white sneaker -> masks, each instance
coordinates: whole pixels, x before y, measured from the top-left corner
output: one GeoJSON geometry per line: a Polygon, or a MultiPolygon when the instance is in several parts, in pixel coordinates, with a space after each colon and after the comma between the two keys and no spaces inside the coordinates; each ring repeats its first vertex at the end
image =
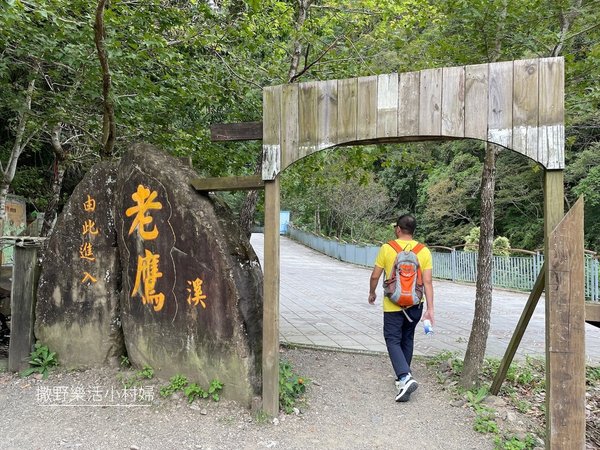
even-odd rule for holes
{"type": "Polygon", "coordinates": [[[398,393],[395,398],[396,402],[406,402],[410,399],[410,395],[418,388],[418,383],[414,380],[410,374],[402,381],[399,381],[401,387],[400,388],[398,393]]]}
{"type": "Polygon", "coordinates": [[[403,381],[401,380],[395,380],[395,386],[397,391],[399,392],[405,384],[408,379],[412,378],[412,376],[410,372],[409,372],[403,381]]]}

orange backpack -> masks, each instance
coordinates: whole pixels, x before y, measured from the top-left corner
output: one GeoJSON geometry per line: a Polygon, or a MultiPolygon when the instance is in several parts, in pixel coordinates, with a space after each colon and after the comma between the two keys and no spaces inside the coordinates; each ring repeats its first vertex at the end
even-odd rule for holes
{"type": "Polygon", "coordinates": [[[387,242],[397,253],[389,279],[383,281],[384,294],[395,304],[403,308],[407,308],[421,303],[423,296],[424,287],[422,273],[417,255],[425,246],[419,242],[410,250],[402,249],[395,239],[387,242]]]}

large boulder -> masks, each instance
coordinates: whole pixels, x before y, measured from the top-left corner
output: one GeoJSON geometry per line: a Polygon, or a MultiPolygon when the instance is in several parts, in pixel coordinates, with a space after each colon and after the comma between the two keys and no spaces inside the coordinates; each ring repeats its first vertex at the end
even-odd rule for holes
{"type": "Polygon", "coordinates": [[[100,163],[93,167],[76,188],[58,219],[45,251],[37,295],[35,334],[38,340],[57,353],[61,366],[68,368],[77,368],[109,364],[116,365],[124,353],[123,337],[120,321],[120,299],[121,271],[114,223],[113,206],[117,167],[115,163],[100,163]]]}
{"type": "Polygon", "coordinates": [[[226,206],[215,198],[199,194],[190,186],[190,180],[197,176],[191,168],[149,145],[137,144],[125,154],[120,162],[116,189],[115,218],[122,269],[121,318],[129,360],[137,366],[150,365],[161,376],[181,374],[205,387],[215,378],[225,384],[223,395],[250,405],[251,399],[261,391],[262,313],[262,273],[255,253],[226,206]]]}

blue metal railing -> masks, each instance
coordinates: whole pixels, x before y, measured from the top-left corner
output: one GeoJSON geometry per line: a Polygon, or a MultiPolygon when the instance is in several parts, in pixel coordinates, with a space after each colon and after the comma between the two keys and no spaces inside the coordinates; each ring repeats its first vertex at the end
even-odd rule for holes
{"type": "MultiPolygon", "coordinates": [[[[493,263],[492,282],[495,287],[528,291],[532,289],[544,261],[543,255],[538,253],[522,256],[493,256],[493,263]]],[[[288,235],[293,239],[313,249],[339,260],[363,266],[372,267],[379,250],[379,246],[365,245],[342,242],[301,230],[290,225],[288,229],[288,235]]],[[[433,278],[475,283],[477,276],[477,252],[469,252],[448,248],[444,251],[437,251],[434,246],[432,250],[433,264],[433,278]]],[[[596,302],[600,301],[599,287],[599,275],[600,267],[598,258],[585,254],[585,294],[586,300],[596,302]]]]}

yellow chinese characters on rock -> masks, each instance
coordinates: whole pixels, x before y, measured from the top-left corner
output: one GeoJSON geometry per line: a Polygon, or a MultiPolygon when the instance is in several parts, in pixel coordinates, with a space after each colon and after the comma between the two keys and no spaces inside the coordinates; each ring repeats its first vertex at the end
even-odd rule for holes
{"type": "Polygon", "coordinates": [[[149,231],[145,229],[145,226],[151,223],[153,219],[151,216],[147,216],[148,211],[154,209],[158,210],[162,209],[162,203],[154,201],[158,195],[156,191],[151,191],[142,185],[139,185],[136,192],[131,197],[138,205],[130,207],[126,211],[126,216],[130,217],[135,214],[135,218],[132,222],[128,235],[131,235],[137,227],[140,237],[145,240],[154,240],[159,234],[156,225],[149,231]]]}
{"type": "MultiPolygon", "coordinates": [[[[82,226],[82,236],[84,240],[80,246],[79,251],[79,258],[89,262],[94,262],[95,259],[92,242],[89,240],[85,241],[87,235],[88,240],[99,234],[99,230],[97,229],[95,221],[91,219],[86,219],[82,226]]],[[[96,208],[96,201],[87,193],[87,200],[83,202],[83,210],[88,213],[94,212],[96,208]]],[[[84,271],[84,275],[80,282],[83,284],[87,282],[96,283],[97,279],[88,271],[84,271]]]]}
{"type": "MultiPolygon", "coordinates": [[[[163,274],[159,269],[160,255],[145,249],[145,256],[138,256],[135,283],[130,296],[133,297],[138,293],[141,295],[143,304],[152,304],[154,311],[159,311],[163,309],[165,298],[164,294],[160,292],[156,292],[156,285],[158,278],[161,278],[163,274]]],[[[125,212],[126,217],[134,216],[128,234],[131,235],[136,229],[140,237],[144,240],[153,240],[157,238],[159,234],[156,224],[150,231],[145,228],[153,221],[153,217],[149,215],[149,211],[162,209],[162,204],[156,200],[158,193],[147,188],[140,184],[131,196],[136,205],[128,208],[125,212]]]]}
{"type": "Polygon", "coordinates": [[[91,198],[89,194],[87,195],[87,199],[83,204],[84,211],[89,212],[94,212],[96,207],[96,203],[95,199],[91,198]]]}
{"type": "Polygon", "coordinates": [[[80,259],[84,259],[90,261],[95,261],[95,256],[94,258],[92,243],[90,242],[84,242],[80,247],[79,251],[80,255],[80,259]]]}
{"type": "Polygon", "coordinates": [[[137,271],[135,283],[131,294],[131,298],[143,287],[141,294],[143,304],[152,304],[155,311],[159,311],[163,308],[165,299],[164,294],[155,292],[156,280],[164,275],[159,270],[159,261],[160,255],[156,255],[146,249],[144,257],[138,255],[137,271]]]}
{"type": "Polygon", "coordinates": [[[191,281],[187,281],[188,286],[187,290],[189,294],[187,300],[190,305],[198,306],[198,304],[201,304],[202,308],[206,309],[206,303],[203,301],[208,297],[203,294],[202,287],[203,281],[199,278],[194,279],[196,280],[191,281]]]}
{"type": "Polygon", "coordinates": [[[91,235],[97,235],[99,232],[96,227],[95,221],[89,219],[84,222],[84,223],[82,227],[82,235],[90,234],[91,235]]]}
{"type": "Polygon", "coordinates": [[[91,281],[92,283],[96,283],[97,281],[98,280],[94,277],[88,272],[84,272],[84,276],[81,282],[84,283],[87,281],[91,281]]]}

